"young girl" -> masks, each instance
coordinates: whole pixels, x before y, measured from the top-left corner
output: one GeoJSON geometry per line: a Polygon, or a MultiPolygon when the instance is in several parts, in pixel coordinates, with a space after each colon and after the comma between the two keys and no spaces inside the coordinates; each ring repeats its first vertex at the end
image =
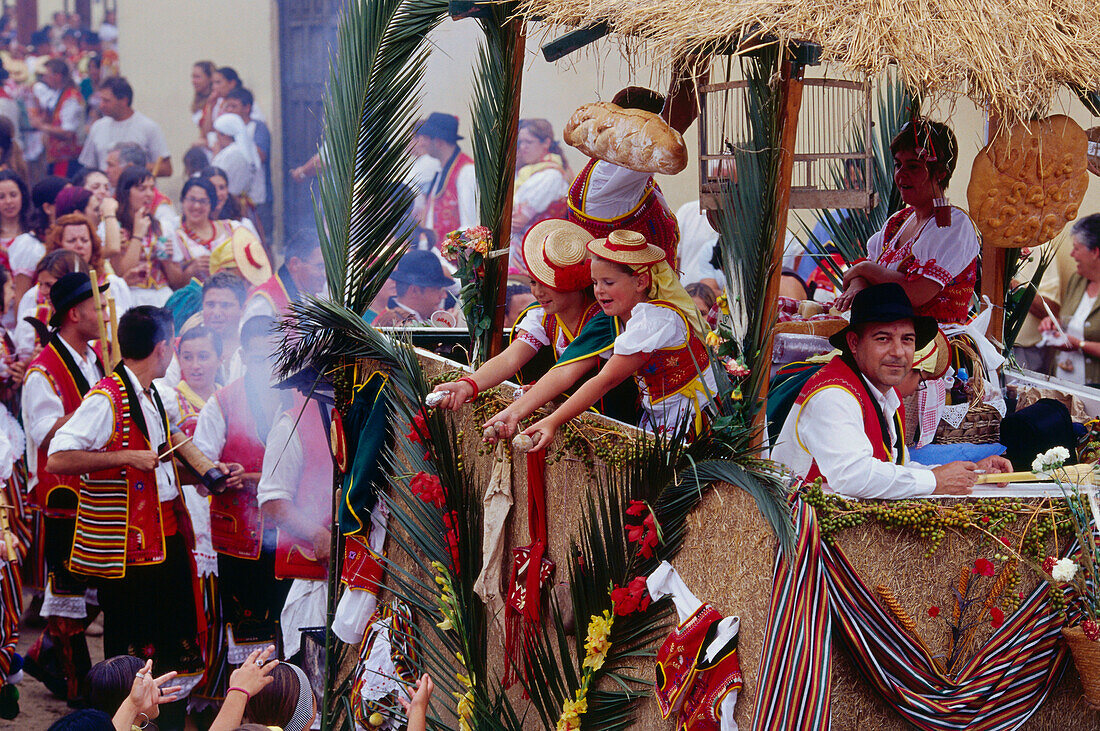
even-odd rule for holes
{"type": "Polygon", "coordinates": [[[543,348],[552,344],[555,362],[592,318],[603,317],[588,288],[591,283],[586,245],[592,238],[582,227],[562,219],[550,219],[534,225],[525,237],[522,248],[523,259],[531,278],[531,291],[537,302],[522,313],[513,329],[513,341],[502,353],[488,361],[471,375],[437,386],[433,391],[448,394],[441,403],[443,407],[456,410],[483,390],[495,386],[512,377],[543,348]]]}
{"type": "Polygon", "coordinates": [[[176,387],[180,416],[177,426],[188,436],[193,434],[199,412],[218,387],[216,380],[221,360],[222,350],[221,339],[214,333],[203,326],[197,326],[188,330],[179,338],[178,351],[182,379],[176,387]]]}
{"type": "Polygon", "coordinates": [[[660,248],[650,244],[637,232],[620,230],[588,244],[595,298],[604,312],[615,320],[617,335],[612,346],[577,359],[566,349],[559,363],[525,395],[484,424],[496,427],[499,436],[512,435],[519,421],[568,388],[610,350],[610,358],[604,367],[554,412],[523,432],[534,440],[535,451],[549,446],[561,424],[583,412],[612,388],[633,374],[642,395],[643,427],[655,431],[675,430],[687,418],[694,418],[697,433],[701,428],[705,408],[716,390],[704,341],[706,330],[698,310],[669,267],[660,248]]]}

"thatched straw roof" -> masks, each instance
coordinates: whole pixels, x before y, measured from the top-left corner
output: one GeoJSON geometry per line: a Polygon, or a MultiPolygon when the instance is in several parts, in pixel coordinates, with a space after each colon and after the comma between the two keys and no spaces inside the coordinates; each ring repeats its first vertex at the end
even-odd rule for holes
{"type": "Polygon", "coordinates": [[[614,32],[646,39],[650,58],[664,58],[738,41],[749,30],[760,30],[781,40],[805,40],[822,45],[824,62],[835,62],[855,72],[876,75],[893,63],[908,86],[932,96],[962,93],[1012,119],[1044,113],[1059,86],[1072,84],[1087,89],[1100,89],[1100,0],[520,0],[524,16],[558,25],[585,26],[604,20],[614,32]]]}

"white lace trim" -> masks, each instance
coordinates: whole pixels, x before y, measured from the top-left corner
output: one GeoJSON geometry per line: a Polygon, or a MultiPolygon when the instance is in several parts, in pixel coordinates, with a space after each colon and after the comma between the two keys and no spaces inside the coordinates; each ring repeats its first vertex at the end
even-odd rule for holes
{"type": "Polygon", "coordinates": [[[84,593],[77,595],[57,595],[52,590],[52,579],[48,579],[45,590],[43,604],[40,613],[41,617],[49,617],[54,616],[75,619],[85,619],[87,615],[86,610],[86,601],[84,593]]]}

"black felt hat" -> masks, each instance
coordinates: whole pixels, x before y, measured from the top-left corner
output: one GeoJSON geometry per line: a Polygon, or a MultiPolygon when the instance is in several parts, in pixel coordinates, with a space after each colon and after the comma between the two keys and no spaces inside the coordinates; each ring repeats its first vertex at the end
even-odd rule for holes
{"type": "Polygon", "coordinates": [[[396,282],[423,287],[436,288],[445,288],[450,286],[454,283],[454,279],[446,274],[438,257],[431,251],[412,250],[405,253],[390,277],[396,282]]]}
{"type": "Polygon", "coordinates": [[[938,330],[938,324],[934,318],[926,316],[918,316],[903,288],[894,282],[869,286],[857,293],[853,300],[849,325],[829,338],[830,344],[843,351],[848,351],[846,335],[860,325],[867,323],[889,323],[907,319],[913,322],[916,338],[915,348],[919,350],[926,346],[935,336],[938,330]]]}
{"type": "Polygon", "coordinates": [[[416,134],[443,140],[451,144],[464,138],[458,134],[459,121],[457,116],[438,112],[433,112],[422,122],[416,131],[416,134]]]}
{"type": "MultiPolygon", "coordinates": [[[[88,274],[81,272],[71,272],[58,279],[50,289],[50,298],[54,311],[49,324],[53,327],[58,327],[67,313],[74,307],[93,296],[92,284],[88,274]]],[[[101,293],[108,288],[107,282],[99,288],[101,293]]]]}

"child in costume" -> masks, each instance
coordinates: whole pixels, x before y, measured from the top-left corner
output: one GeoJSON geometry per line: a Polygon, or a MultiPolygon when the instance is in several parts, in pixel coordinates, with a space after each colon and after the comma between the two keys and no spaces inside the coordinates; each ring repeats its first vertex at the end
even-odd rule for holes
{"type": "Polygon", "coordinates": [[[554,360],[558,360],[563,352],[589,322],[595,318],[606,319],[590,292],[591,280],[586,246],[592,238],[581,226],[561,219],[548,219],[533,226],[523,241],[522,254],[531,282],[531,291],[537,302],[522,312],[513,329],[512,343],[501,353],[488,361],[472,374],[436,387],[433,392],[448,394],[439,404],[454,411],[476,397],[481,390],[493,387],[514,376],[544,347],[552,345],[554,360]]]}
{"type": "Polygon", "coordinates": [[[583,334],[564,351],[557,365],[521,398],[488,421],[502,435],[513,434],[519,421],[572,385],[603,357],[609,361],[555,412],[523,432],[534,440],[534,450],[542,449],[552,441],[560,425],[583,412],[612,388],[632,375],[637,381],[644,413],[641,426],[653,431],[674,430],[687,418],[694,419],[697,433],[702,427],[704,411],[716,390],[704,341],[707,330],[696,307],[665,260],[663,251],[637,232],[621,230],[588,243],[595,296],[602,310],[613,320],[615,339],[604,347],[593,347],[583,334]]]}

